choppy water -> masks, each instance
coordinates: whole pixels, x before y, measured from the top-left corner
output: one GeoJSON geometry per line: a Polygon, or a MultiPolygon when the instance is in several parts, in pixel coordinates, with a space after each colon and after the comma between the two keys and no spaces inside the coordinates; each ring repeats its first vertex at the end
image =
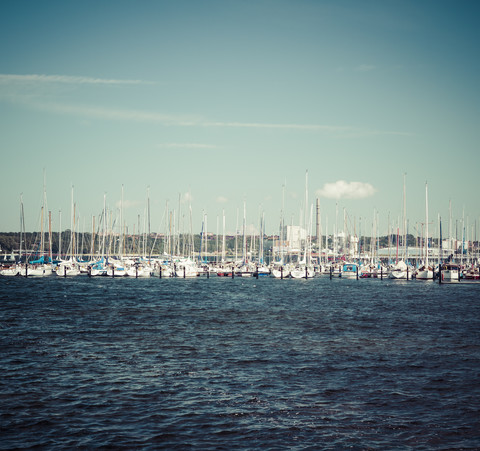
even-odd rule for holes
{"type": "Polygon", "coordinates": [[[335,279],[287,280],[263,279],[115,279],[78,277],[38,279],[0,278],[0,407],[0,449],[21,448],[71,449],[75,448],[222,449],[480,449],[480,285],[438,285],[433,283],[335,279]]]}

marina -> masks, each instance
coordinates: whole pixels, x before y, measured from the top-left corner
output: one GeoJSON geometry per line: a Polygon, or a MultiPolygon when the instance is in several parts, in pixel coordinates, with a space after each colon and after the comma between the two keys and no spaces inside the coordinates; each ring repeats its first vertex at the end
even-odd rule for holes
{"type": "MultiPolygon", "coordinates": [[[[177,210],[165,206],[162,231],[152,232],[150,224],[150,193],[148,188],[145,206],[143,231],[138,214],[137,233],[128,233],[128,226],[124,216],[124,185],[121,186],[121,198],[115,219],[103,195],[103,209],[99,218],[91,217],[91,231],[79,230],[80,221],[72,187],[71,196],[70,229],[62,231],[60,214],[58,224],[60,231],[53,232],[51,211],[47,209],[46,171],[40,211],[40,232],[26,234],[23,197],[20,195],[20,233],[10,234],[8,247],[4,251],[0,276],[47,277],[71,277],[83,275],[90,277],[135,278],[164,277],[191,278],[203,276],[253,277],[268,276],[278,279],[309,279],[322,276],[362,279],[369,278],[449,282],[480,280],[480,247],[477,238],[477,222],[470,224],[463,211],[459,235],[457,219],[455,230],[450,200],[448,224],[443,233],[441,218],[438,214],[434,234],[429,219],[428,183],[425,183],[425,220],[416,229],[417,235],[409,233],[406,202],[406,173],[403,177],[403,216],[391,225],[388,219],[387,235],[381,235],[378,212],[374,211],[371,234],[362,233],[362,221],[350,216],[343,207],[343,220],[339,222],[339,211],[337,203],[333,233],[328,232],[328,216],[323,227],[319,197],[311,204],[309,200],[308,171],[305,172],[304,200],[299,204],[299,225],[285,225],[283,200],[278,234],[267,235],[265,229],[265,211],[260,211],[257,231],[252,232],[252,225],[248,226],[246,201],[243,202],[243,218],[240,227],[237,216],[236,234],[227,236],[225,211],[222,215],[222,229],[220,233],[220,216],[216,222],[216,233],[208,232],[208,214],[202,212],[201,233],[194,233],[192,205],[188,207],[189,216],[188,227],[185,221],[180,222],[180,202],[177,210]]],[[[0,244],[5,242],[5,237],[0,234],[0,244]]]]}
{"type": "Polygon", "coordinates": [[[33,450],[366,451],[480,450],[480,209],[479,144],[480,2],[468,0],[415,1],[240,0],[118,2],[107,0],[80,2],[1,1],[0,156],[0,451],[33,450]]]}

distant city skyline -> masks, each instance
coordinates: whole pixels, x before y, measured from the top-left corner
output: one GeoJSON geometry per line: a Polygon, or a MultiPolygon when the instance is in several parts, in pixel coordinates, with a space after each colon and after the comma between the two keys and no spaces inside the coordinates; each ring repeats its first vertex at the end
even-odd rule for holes
{"type": "Polygon", "coordinates": [[[0,12],[9,19],[0,31],[0,132],[2,189],[0,196],[0,232],[19,232],[20,198],[22,194],[27,231],[39,230],[45,176],[47,198],[54,231],[61,229],[70,228],[72,185],[79,231],[90,231],[92,218],[101,216],[104,202],[117,218],[123,204],[123,221],[130,231],[145,223],[147,196],[150,200],[150,231],[165,233],[165,211],[174,211],[181,231],[189,231],[191,213],[193,233],[199,233],[206,215],[210,233],[221,232],[224,212],[228,234],[241,227],[245,205],[247,226],[258,230],[263,217],[267,234],[277,234],[282,216],[286,224],[303,225],[313,211],[311,231],[315,235],[315,201],[320,200],[322,228],[332,233],[335,222],[343,229],[344,208],[353,227],[362,224],[362,234],[368,234],[377,216],[379,233],[385,236],[389,227],[402,227],[404,173],[406,181],[406,209],[410,234],[425,220],[425,182],[428,186],[430,234],[438,234],[438,215],[447,231],[450,213],[454,221],[464,221],[470,235],[480,229],[480,184],[478,154],[480,111],[478,46],[480,35],[476,22],[480,5],[469,1],[390,1],[212,1],[182,1],[47,3],[1,2],[0,12]]]}

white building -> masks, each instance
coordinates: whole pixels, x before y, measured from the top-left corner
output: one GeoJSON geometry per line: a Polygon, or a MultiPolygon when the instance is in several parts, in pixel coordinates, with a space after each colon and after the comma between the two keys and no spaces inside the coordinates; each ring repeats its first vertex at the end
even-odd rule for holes
{"type": "Polygon", "coordinates": [[[302,243],[307,239],[307,233],[305,229],[298,226],[286,226],[286,244],[287,248],[291,251],[296,251],[302,249],[302,243]]]}

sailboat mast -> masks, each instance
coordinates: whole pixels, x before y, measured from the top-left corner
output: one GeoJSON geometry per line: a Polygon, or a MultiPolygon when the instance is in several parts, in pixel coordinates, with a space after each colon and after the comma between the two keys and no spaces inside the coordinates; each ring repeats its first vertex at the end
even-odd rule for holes
{"type": "Polygon", "coordinates": [[[320,263],[321,247],[320,223],[320,202],[318,197],[316,200],[316,238],[318,250],[318,263],[320,263]]]}
{"type": "Polygon", "coordinates": [[[225,259],[225,214],[224,210],[222,210],[223,222],[223,229],[222,246],[222,263],[224,263],[225,259]]]}
{"type": "Polygon", "coordinates": [[[205,229],[204,233],[205,237],[205,261],[208,262],[208,244],[207,219],[207,213],[205,213],[205,229]]]}
{"type": "Polygon", "coordinates": [[[42,204],[41,211],[41,228],[40,247],[40,254],[39,258],[42,258],[43,260],[44,252],[44,207],[42,204]]]}
{"type": "Polygon", "coordinates": [[[215,264],[218,265],[219,246],[219,217],[217,214],[216,221],[216,251],[215,260],[215,264]]]}
{"type": "Polygon", "coordinates": [[[448,245],[450,250],[454,250],[451,248],[453,248],[452,243],[453,245],[452,238],[452,215],[451,200],[449,200],[449,218],[448,245]]]}
{"type": "Polygon", "coordinates": [[[147,189],[147,208],[148,226],[148,236],[150,236],[151,230],[150,211],[150,197],[149,193],[150,191],[150,186],[148,186],[147,189]]]}
{"type": "Polygon", "coordinates": [[[246,230],[246,203],[244,200],[244,205],[243,224],[243,244],[242,249],[243,259],[243,263],[246,263],[247,259],[246,251],[247,247],[246,230]]]}
{"type": "Polygon", "coordinates": [[[76,211],[76,206],[74,203],[73,208],[73,227],[72,234],[73,238],[72,245],[72,261],[75,255],[76,246],[76,242],[75,237],[76,239],[75,233],[76,235],[75,229],[76,223],[75,219],[76,211]]]}
{"type": "Polygon", "coordinates": [[[59,226],[58,249],[58,257],[61,261],[62,249],[62,238],[61,219],[62,214],[61,216],[62,211],[60,209],[59,212],[59,226]]]}
{"type": "Polygon", "coordinates": [[[19,253],[19,262],[21,261],[23,245],[23,238],[25,226],[24,219],[23,197],[23,192],[20,195],[20,232],[19,253]]]}
{"type": "Polygon", "coordinates": [[[406,226],[406,173],[404,173],[403,194],[403,244],[403,257],[406,262],[406,241],[407,237],[406,226]]]}
{"type": "Polygon", "coordinates": [[[119,250],[120,260],[123,256],[123,251],[124,253],[123,246],[123,211],[124,191],[124,186],[122,183],[121,190],[121,194],[120,215],[120,235],[119,250]]]}
{"type": "Polygon", "coordinates": [[[95,216],[92,216],[92,225],[91,244],[91,249],[90,254],[92,260],[94,257],[95,239],[95,216]]]}
{"type": "Polygon", "coordinates": [[[44,177],[43,186],[43,196],[42,203],[41,224],[41,258],[44,259],[45,243],[45,235],[44,222],[46,219],[45,215],[46,209],[46,179],[45,168],[43,171],[43,179],[44,177]]]}
{"type": "Polygon", "coordinates": [[[426,254],[425,265],[427,269],[428,267],[428,241],[429,237],[428,222],[428,185],[426,181],[425,187],[426,211],[426,217],[425,215],[426,223],[425,234],[425,238],[426,248],[425,246],[426,254]]]}
{"type": "Polygon", "coordinates": [[[105,250],[106,230],[106,193],[104,193],[104,197],[103,216],[103,223],[102,250],[102,259],[104,258],[105,254],[105,250]]]}
{"type": "Polygon", "coordinates": [[[51,211],[49,211],[49,261],[52,262],[52,238],[51,221],[51,211]]]}
{"type": "Polygon", "coordinates": [[[308,205],[308,171],[307,169],[305,176],[305,198],[304,217],[304,225],[306,230],[305,247],[307,244],[306,242],[308,238],[308,227],[307,223],[308,215],[307,211],[308,205]]]}

